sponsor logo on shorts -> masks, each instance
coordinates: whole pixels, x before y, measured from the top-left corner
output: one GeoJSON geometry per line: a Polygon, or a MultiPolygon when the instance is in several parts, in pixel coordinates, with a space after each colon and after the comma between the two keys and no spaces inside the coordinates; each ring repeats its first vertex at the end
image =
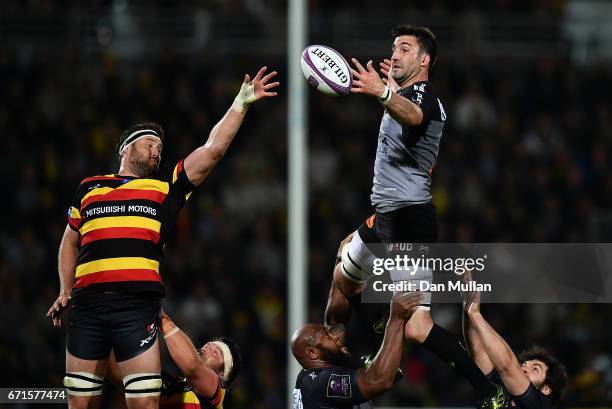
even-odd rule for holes
{"type": "Polygon", "coordinates": [[[150,334],[156,330],[156,327],[155,322],[152,323],[147,326],[147,332],[150,334]]]}
{"type": "Polygon", "coordinates": [[[149,336],[144,339],[140,341],[140,345],[139,346],[141,347],[147,344],[155,337],[157,330],[157,328],[155,322],[153,322],[146,327],[146,329],[149,334],[149,336]]]}

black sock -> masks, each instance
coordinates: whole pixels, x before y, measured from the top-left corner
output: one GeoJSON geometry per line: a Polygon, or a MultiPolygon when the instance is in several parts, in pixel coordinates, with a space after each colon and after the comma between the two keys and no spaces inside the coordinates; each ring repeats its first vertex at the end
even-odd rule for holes
{"type": "Polygon", "coordinates": [[[435,323],[423,345],[452,367],[456,369],[473,387],[479,399],[491,396],[495,393],[496,389],[494,386],[480,370],[455,338],[447,331],[435,323]]]}
{"type": "Polygon", "coordinates": [[[382,344],[389,311],[388,304],[383,304],[373,303],[365,304],[361,302],[361,298],[362,294],[358,294],[348,299],[350,304],[357,317],[363,332],[367,339],[366,341],[374,354],[382,344]]]}

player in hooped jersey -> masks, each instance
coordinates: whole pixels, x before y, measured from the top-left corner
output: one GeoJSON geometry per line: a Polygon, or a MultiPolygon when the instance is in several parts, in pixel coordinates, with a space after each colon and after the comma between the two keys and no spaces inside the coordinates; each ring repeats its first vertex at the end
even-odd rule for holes
{"type": "MultiPolygon", "coordinates": [[[[350,242],[341,250],[341,262],[337,265],[325,315],[326,324],[342,328],[340,324],[345,324],[356,299],[364,289],[368,280],[372,276],[374,258],[385,256],[376,245],[394,243],[435,243],[438,237],[438,224],[435,208],[431,201],[431,174],[436,162],[446,117],[442,102],[435,96],[429,77],[437,56],[437,43],[434,35],[428,28],[405,25],[398,25],[392,29],[393,44],[391,57],[380,64],[382,79],[373,67],[371,59],[365,66],[353,58],[355,68],[352,72],[354,77],[352,92],[364,94],[378,99],[385,109],[380,125],[371,200],[376,212],[351,235],[350,242]]],[[[423,292],[423,302],[404,327],[406,337],[422,344],[460,372],[474,387],[481,399],[491,396],[497,392],[462,348],[457,339],[433,322],[430,313],[431,293],[423,292]]],[[[393,281],[431,281],[431,270],[419,269],[413,276],[404,271],[389,271],[393,281]]],[[[364,314],[372,315],[377,306],[371,304],[359,306],[364,314]]],[[[414,247],[428,249],[427,245],[414,247]]]]}
{"type": "Polygon", "coordinates": [[[139,124],[125,131],[120,138],[117,152],[121,160],[118,174],[86,178],[79,185],[68,213],[68,222],[59,250],[60,294],[47,313],[56,327],[61,325],[60,314],[69,306],[65,385],[68,391],[70,408],[94,408],[100,405],[103,379],[110,351],[114,352],[125,388],[127,405],[130,409],[158,408],[161,386],[158,332],[158,320],[164,291],[159,273],[163,246],[180,210],[196,187],[201,184],[225,153],[242,123],[249,106],[257,100],[277,95],[273,90],[279,82],[269,82],[277,72],[265,73],[267,68],[263,66],[252,80],[247,75],[231,107],[211,131],[207,141],[175,166],[169,178],[158,177],[164,135],[161,126],[151,123],[139,124]]]}
{"type": "MultiPolygon", "coordinates": [[[[242,363],[242,358],[240,350],[236,343],[228,338],[221,337],[205,344],[201,348],[197,349],[187,334],[178,328],[166,313],[162,311],[160,329],[171,357],[183,376],[178,376],[162,370],[162,381],[159,409],[232,409],[230,387],[241,369],[242,363]]],[[[112,352],[109,362],[107,377],[119,390],[124,390],[115,357],[112,352]]]]}

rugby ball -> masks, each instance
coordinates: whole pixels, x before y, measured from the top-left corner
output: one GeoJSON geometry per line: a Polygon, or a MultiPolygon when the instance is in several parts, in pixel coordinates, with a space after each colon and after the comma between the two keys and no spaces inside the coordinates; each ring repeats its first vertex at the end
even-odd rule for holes
{"type": "Polygon", "coordinates": [[[324,94],[335,96],[345,95],[350,92],[352,84],[352,74],[349,65],[342,55],[335,50],[329,47],[321,45],[309,45],[303,52],[301,58],[301,65],[303,73],[309,84],[324,94]]]}

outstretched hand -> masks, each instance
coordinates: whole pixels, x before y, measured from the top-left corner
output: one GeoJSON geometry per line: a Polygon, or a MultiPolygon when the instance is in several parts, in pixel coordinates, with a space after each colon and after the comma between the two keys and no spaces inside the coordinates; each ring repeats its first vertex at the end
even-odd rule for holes
{"type": "Polygon", "coordinates": [[[372,60],[368,61],[365,69],[357,59],[351,58],[352,61],[356,69],[351,69],[353,76],[353,83],[351,91],[353,93],[362,93],[380,98],[385,91],[385,84],[373,67],[372,60]]]}
{"type": "Polygon", "coordinates": [[[264,98],[277,96],[277,92],[270,91],[278,86],[280,82],[275,82],[269,83],[270,80],[278,74],[275,70],[264,76],[264,75],[268,68],[264,66],[258,72],[255,77],[251,80],[250,75],[246,73],[240,90],[234,101],[232,107],[236,110],[244,113],[253,102],[264,98]]]}
{"type": "Polygon", "coordinates": [[[249,74],[245,74],[244,82],[242,83],[247,84],[251,83],[253,87],[255,99],[256,100],[267,97],[277,96],[277,92],[267,92],[276,87],[281,83],[278,82],[268,83],[268,81],[277,75],[277,71],[273,71],[268,74],[264,76],[264,75],[267,70],[267,66],[263,66],[258,72],[251,82],[250,79],[249,74]]]}
{"type": "Polygon", "coordinates": [[[264,76],[264,75],[267,70],[267,66],[263,66],[257,73],[255,77],[251,80],[249,74],[245,74],[242,88],[243,87],[249,88],[253,91],[246,103],[250,103],[263,98],[277,96],[277,92],[268,92],[272,89],[279,86],[279,82],[268,83],[271,79],[277,75],[277,71],[273,71],[264,76]]]}
{"type": "MultiPolygon", "coordinates": [[[[480,291],[476,290],[472,291],[462,291],[463,303],[463,308],[466,313],[470,314],[479,313],[480,311],[480,306],[481,296],[480,291]]],[[[472,276],[471,271],[467,270],[462,277],[462,282],[466,284],[472,281],[474,281],[472,276]]]]}
{"type": "Polygon", "coordinates": [[[379,63],[380,67],[380,71],[382,75],[382,81],[390,88],[392,92],[397,93],[399,86],[392,76],[391,70],[392,66],[392,62],[388,59],[384,59],[383,62],[379,63]]]}

